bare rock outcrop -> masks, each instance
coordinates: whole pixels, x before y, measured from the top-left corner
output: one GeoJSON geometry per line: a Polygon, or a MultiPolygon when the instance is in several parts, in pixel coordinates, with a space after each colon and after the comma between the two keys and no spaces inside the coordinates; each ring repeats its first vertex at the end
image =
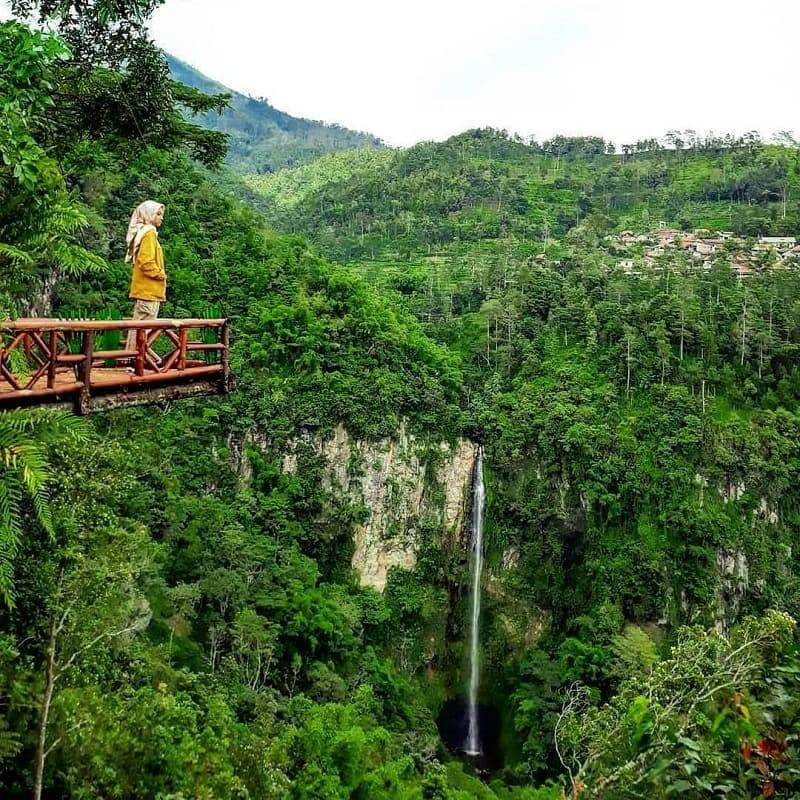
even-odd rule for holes
{"type": "Polygon", "coordinates": [[[728,633],[731,623],[736,619],[749,587],[749,567],[747,558],[744,552],[737,550],[720,549],[717,554],[717,563],[719,571],[720,581],[717,594],[717,629],[724,634],[728,633]]]}
{"type": "Polygon", "coordinates": [[[359,574],[361,583],[383,591],[391,567],[412,569],[416,562],[418,525],[423,518],[434,519],[441,528],[443,542],[461,542],[466,520],[476,449],[474,444],[461,438],[455,444],[439,443],[437,452],[418,439],[403,422],[394,436],[371,441],[354,439],[343,425],[338,425],[331,436],[323,438],[313,434],[297,437],[290,442],[283,455],[282,466],[285,473],[297,471],[299,451],[308,448],[323,461],[323,488],[342,494],[355,504],[366,508],[366,520],[355,525],[353,566],[359,574]]]}

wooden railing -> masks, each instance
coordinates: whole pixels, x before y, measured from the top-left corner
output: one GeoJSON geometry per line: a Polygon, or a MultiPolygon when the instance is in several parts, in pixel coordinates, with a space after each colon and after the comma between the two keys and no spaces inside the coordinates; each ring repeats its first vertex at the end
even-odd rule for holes
{"type": "Polygon", "coordinates": [[[67,320],[44,318],[0,320],[0,408],[64,400],[71,400],[79,412],[87,411],[91,397],[141,392],[154,386],[214,381],[220,392],[228,391],[229,382],[229,344],[227,319],[163,319],[143,321],[123,320],[67,320]],[[129,331],[135,331],[135,346],[128,350],[125,340],[129,331]],[[116,339],[116,347],[109,347],[108,342],[116,339]]]}

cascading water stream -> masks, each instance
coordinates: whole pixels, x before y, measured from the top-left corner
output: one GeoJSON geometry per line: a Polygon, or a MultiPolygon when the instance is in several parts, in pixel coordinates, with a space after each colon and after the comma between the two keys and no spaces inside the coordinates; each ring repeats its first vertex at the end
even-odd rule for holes
{"type": "Polygon", "coordinates": [[[469,662],[468,711],[468,725],[467,738],[464,748],[466,755],[479,756],[482,751],[479,727],[478,692],[480,675],[479,650],[479,628],[481,604],[481,579],[483,555],[483,535],[485,496],[483,473],[483,449],[479,446],[476,459],[473,481],[473,489],[470,525],[471,557],[472,567],[471,582],[469,662]]]}

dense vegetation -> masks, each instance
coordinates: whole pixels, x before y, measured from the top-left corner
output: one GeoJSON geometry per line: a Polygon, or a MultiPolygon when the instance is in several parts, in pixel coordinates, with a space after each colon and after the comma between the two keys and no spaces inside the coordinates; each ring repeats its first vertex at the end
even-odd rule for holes
{"type": "Polygon", "coordinates": [[[350,569],[347,508],[336,522],[319,521],[324,495],[314,481],[282,476],[273,457],[251,452],[252,477],[243,483],[232,468],[231,437],[257,426],[279,441],[300,425],[327,426],[343,420],[363,435],[392,432],[401,415],[445,433],[458,429],[460,378],[452,357],[425,337],[417,323],[342,269],[327,266],[298,239],[269,234],[250,211],[219,193],[180,150],[196,132],[186,128],[175,152],[156,149],[113,128],[90,138],[49,129],[53,80],[71,91],[63,101],[77,107],[86,102],[83,87],[66,84],[72,64],[57,39],[4,24],[4,101],[20,114],[3,151],[13,166],[4,170],[3,267],[6,308],[21,309],[43,288],[54,263],[65,266],[60,252],[32,249],[22,235],[41,227],[57,243],[49,202],[75,209],[75,223],[62,234],[78,263],[55,288],[55,307],[125,311],[128,275],[122,260],[124,221],[140,196],[161,195],[172,212],[162,235],[170,253],[170,303],[164,313],[201,313],[213,302],[236,321],[234,364],[241,387],[227,402],[188,403],[177,410],[126,412],[79,427],[56,414],[7,414],[0,437],[3,459],[2,575],[6,602],[2,616],[2,785],[5,796],[26,795],[31,787],[49,796],[334,797],[418,797],[459,786],[464,798],[484,790],[456,766],[444,768],[432,714],[391,660],[388,633],[393,611],[374,591],[358,589],[350,569]],[[11,213],[16,207],[29,209],[32,223],[11,213]],[[90,275],[78,241],[93,255],[90,275]]]}
{"type": "MultiPolygon", "coordinates": [[[[791,233],[797,229],[797,151],[791,147],[732,140],[693,142],[683,150],[663,150],[648,142],[611,156],[605,143],[561,139],[533,146],[492,131],[473,131],[441,144],[426,144],[364,164],[353,153],[272,177],[253,177],[247,183],[262,195],[274,224],[309,235],[327,256],[342,260],[415,314],[431,336],[462,357],[469,427],[486,445],[491,470],[489,622],[487,653],[492,699],[505,710],[507,775],[534,781],[550,776],[558,757],[551,734],[564,701],[562,690],[576,681],[592,689],[592,702],[611,697],[629,670],[649,669],[681,622],[727,627],[742,614],[777,607],[798,614],[795,554],[797,439],[797,272],[770,268],[742,281],[730,270],[737,246],[720,253],[710,271],[702,271],[681,251],[666,252],[656,269],[634,278],[618,267],[622,252],[607,235],[628,227],[643,234],[659,224],[729,230],[741,236],[791,233]]],[[[655,796],[656,787],[725,792],[726,777],[665,775],[657,758],[648,774],[640,746],[632,755],[638,775],[633,796],[655,796]]],[[[667,759],[706,761],[661,741],[650,751],[667,759]]],[[[701,750],[722,733],[706,729],[701,750]]],[[[715,755],[731,767],[740,755],[715,755]]],[[[736,704],[717,709],[728,720],[736,704]]],[[[588,779],[575,773],[572,787],[588,779]]]]}
{"type": "Polygon", "coordinates": [[[344,262],[353,261],[369,274],[401,272],[431,283],[429,294],[465,282],[474,283],[476,266],[492,261],[518,261],[546,251],[557,261],[567,233],[575,228],[603,233],[630,227],[638,231],[654,229],[661,220],[677,228],[725,230],[745,236],[795,234],[800,220],[800,162],[795,146],[763,145],[755,138],[690,140],[683,150],[664,149],[648,143],[626,149],[626,155],[607,154],[603,142],[587,148],[583,139],[557,138],[542,145],[527,143],[493,130],[474,130],[440,143],[426,143],[392,154],[349,154],[273,175],[248,177],[247,184],[264,198],[266,212],[280,229],[301,233],[316,242],[328,256],[344,262]]]}
{"type": "MultiPolygon", "coordinates": [[[[718,219],[741,233],[794,231],[797,151],[746,142],[699,143],[669,154],[646,142],[616,157],[601,140],[555,140],[536,147],[493,132],[472,132],[443,144],[332,155],[296,171],[252,180],[280,234],[208,176],[225,149],[218,134],[193,126],[180,112],[206,113],[222,103],[167,79],[165,59],[142,35],[148,3],[130,11],[99,1],[74,5],[57,38],[13,22],[0,25],[0,153],[0,277],[3,311],[81,309],[88,313],[126,313],[128,268],[122,261],[125,222],[134,204],[150,195],[168,206],[162,235],[171,279],[165,315],[202,314],[211,306],[232,319],[237,390],[226,397],[75,419],[51,412],[11,412],[0,416],[0,788],[5,796],[101,797],[511,799],[572,797],[795,797],[800,669],[792,616],[800,613],[796,536],[800,427],[798,272],[774,269],[737,281],[723,255],[711,271],[699,273],[676,251],[659,271],[633,278],[620,272],[604,235],[622,225],[642,229],[656,220],[710,226],[718,219]],[[295,436],[344,424],[358,438],[390,437],[403,419],[427,445],[467,435],[486,444],[489,493],[483,696],[500,710],[505,766],[484,783],[446,753],[433,722],[440,705],[460,687],[463,557],[444,551],[433,527],[422,527],[415,570],[395,570],[383,595],[360,585],[352,567],[353,527],[366,511],[324,488],[319,460],[305,455],[296,474],[281,469],[283,446],[295,436]],[[449,630],[433,660],[426,654],[430,630],[446,616],[449,630]]],[[[52,14],[51,3],[18,2],[15,10],[52,14]]]]}
{"type": "Polygon", "coordinates": [[[230,137],[226,161],[237,172],[262,174],[275,172],[285,167],[306,163],[328,152],[360,148],[382,148],[382,142],[369,134],[353,131],[338,125],[294,117],[275,108],[266,99],[252,98],[230,90],[170,55],[168,59],[171,74],[176,80],[207,94],[226,94],[229,98],[229,106],[220,112],[207,113],[201,118],[204,125],[230,137]]]}

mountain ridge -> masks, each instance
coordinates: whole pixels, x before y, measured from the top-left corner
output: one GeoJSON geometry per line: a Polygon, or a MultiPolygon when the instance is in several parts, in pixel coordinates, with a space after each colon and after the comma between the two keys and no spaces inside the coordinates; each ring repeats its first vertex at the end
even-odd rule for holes
{"type": "Polygon", "coordinates": [[[327,153],[360,148],[384,148],[384,142],[368,132],[355,131],[340,125],[291,115],[276,108],[265,99],[254,98],[231,89],[170,54],[165,55],[173,79],[207,93],[214,94],[225,93],[231,96],[229,108],[220,114],[211,112],[199,116],[198,121],[211,129],[225,133],[230,137],[227,164],[237,172],[263,174],[310,162],[327,153]]]}

